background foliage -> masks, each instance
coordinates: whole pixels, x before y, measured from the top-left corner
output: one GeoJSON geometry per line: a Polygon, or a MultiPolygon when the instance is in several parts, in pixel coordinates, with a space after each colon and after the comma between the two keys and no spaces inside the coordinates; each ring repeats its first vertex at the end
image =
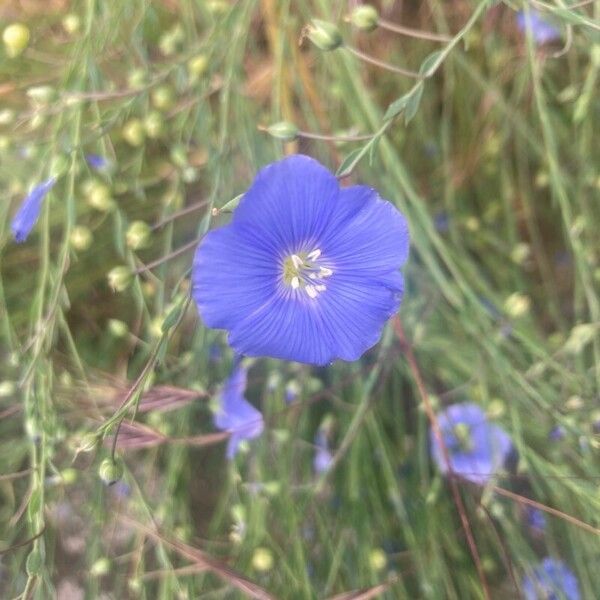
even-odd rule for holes
{"type": "Polygon", "coordinates": [[[427,421],[417,384],[419,372],[433,406],[474,400],[512,434],[519,459],[494,485],[513,493],[459,486],[491,597],[518,598],[521,579],[546,554],[559,556],[576,571],[584,598],[595,598],[600,588],[598,414],[600,384],[599,223],[599,3],[548,2],[546,13],[562,31],[562,41],[540,47],[515,26],[516,3],[382,1],[377,7],[387,21],[449,36],[447,43],[418,39],[379,29],[367,34],[343,20],[356,4],[321,0],[21,1],[0,7],[3,26],[19,20],[32,32],[27,49],[12,59],[5,45],[0,61],[0,316],[0,590],[5,598],[194,598],[239,597],[324,598],[363,588],[366,597],[458,599],[483,597],[483,587],[467,545],[450,488],[430,464],[427,421]],[[404,341],[388,326],[381,343],[359,362],[316,369],[264,359],[253,362],[248,396],[266,414],[266,433],[230,465],[224,460],[223,435],[213,430],[211,411],[232,361],[222,333],[204,329],[187,299],[192,248],[204,230],[229,218],[213,212],[244,191],[259,167],[289,152],[303,152],[348,175],[345,181],[370,183],[407,215],[413,240],[401,317],[404,341]],[[10,219],[29,187],[55,173],[62,174],[29,241],[17,246],[10,235],[10,219]],[[311,17],[338,23],[346,46],[326,53],[300,38],[311,17]],[[97,470],[110,453],[117,420],[126,414],[115,448],[125,470],[120,482],[106,487],[97,470]],[[359,60],[348,47],[414,72],[438,59],[439,69],[423,82],[359,60]],[[336,461],[326,475],[313,474],[314,437],[324,426],[336,461]],[[331,139],[278,140],[261,129],[283,120],[331,139]],[[525,496],[551,508],[544,533],[527,525],[525,496]],[[395,118],[385,118],[389,105],[413,89],[409,104],[395,118]],[[117,265],[138,271],[132,281],[110,279],[106,276],[117,265]],[[89,153],[104,156],[110,164],[98,172],[85,161],[89,153]],[[126,234],[135,220],[151,226],[137,237],[126,234]],[[376,133],[370,140],[336,141],[376,133]],[[129,407],[140,400],[134,422],[129,407]],[[94,447],[94,431],[105,436],[94,447]]]}

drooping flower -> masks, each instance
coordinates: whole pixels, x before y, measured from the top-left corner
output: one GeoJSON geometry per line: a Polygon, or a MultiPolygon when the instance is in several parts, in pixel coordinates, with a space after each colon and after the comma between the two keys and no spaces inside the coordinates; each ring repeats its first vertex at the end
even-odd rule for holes
{"type": "Polygon", "coordinates": [[[528,12],[524,11],[519,11],[516,17],[517,25],[520,31],[525,33],[530,29],[535,42],[540,45],[560,39],[561,35],[560,30],[542,17],[538,11],[531,9],[528,12]]]}
{"type": "Polygon", "coordinates": [[[44,198],[56,183],[56,178],[51,178],[35,186],[23,201],[11,223],[11,228],[15,241],[18,243],[24,242],[27,238],[38,219],[44,198]]]}
{"type": "Polygon", "coordinates": [[[340,189],[336,178],[314,159],[296,154],[262,169],[236,209],[230,224],[208,233],[197,248],[193,270],[193,295],[205,324],[210,327],[229,330],[229,344],[241,355],[263,356],[321,365],[337,359],[356,360],[378,341],[384,324],[399,308],[403,291],[403,278],[398,269],[408,257],[409,237],[406,220],[393,205],[381,199],[373,188],[356,186],[340,189]]]}
{"type": "Polygon", "coordinates": [[[263,431],[264,425],[262,414],[253,405],[248,402],[244,396],[247,380],[247,370],[238,358],[230,377],[225,383],[220,394],[220,406],[214,418],[214,423],[217,428],[223,431],[228,431],[230,435],[227,446],[226,455],[229,460],[233,459],[241,442],[259,437],[263,431]]]}
{"type": "MultiPolygon", "coordinates": [[[[473,403],[464,403],[450,406],[438,416],[438,422],[447,451],[451,468],[454,474],[479,485],[485,485],[505,463],[513,448],[511,438],[501,427],[490,422],[481,408],[473,403]]],[[[433,459],[442,473],[447,474],[449,470],[444,453],[432,429],[430,433],[430,439],[433,459]]]]}
{"type": "Polygon", "coordinates": [[[559,560],[547,557],[534,569],[532,574],[523,579],[522,590],[526,600],[580,600],[580,595],[579,586],[577,578],[573,572],[567,567],[565,563],[559,560]]]}

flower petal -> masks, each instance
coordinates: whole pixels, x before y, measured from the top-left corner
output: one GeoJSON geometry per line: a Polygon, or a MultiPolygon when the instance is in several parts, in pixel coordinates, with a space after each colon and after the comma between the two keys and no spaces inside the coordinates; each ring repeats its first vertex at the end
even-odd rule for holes
{"type": "Polygon", "coordinates": [[[339,206],[339,186],[335,177],[314,159],[303,155],[293,155],[265,167],[259,171],[252,185],[244,195],[235,213],[232,221],[235,226],[243,225],[258,238],[278,252],[296,252],[306,244],[317,243],[328,226],[339,206]]]}
{"type": "Polygon", "coordinates": [[[11,228],[15,241],[18,243],[24,242],[37,222],[44,198],[52,188],[56,182],[56,178],[51,178],[35,186],[22,203],[14,217],[11,223],[11,228]]]}

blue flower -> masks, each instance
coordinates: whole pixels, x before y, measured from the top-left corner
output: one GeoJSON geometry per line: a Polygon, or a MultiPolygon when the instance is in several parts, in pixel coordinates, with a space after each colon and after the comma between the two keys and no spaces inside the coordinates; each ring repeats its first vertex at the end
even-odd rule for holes
{"type": "Polygon", "coordinates": [[[85,156],[86,160],[90,167],[98,171],[105,169],[109,164],[106,158],[100,155],[94,154],[89,154],[85,156]]]}
{"type": "Polygon", "coordinates": [[[205,325],[228,330],[230,344],[237,353],[250,356],[265,356],[319,365],[327,364],[335,359],[356,360],[379,340],[384,323],[399,309],[403,291],[403,278],[398,269],[408,258],[409,236],[406,220],[393,205],[381,199],[373,188],[357,186],[340,189],[336,178],[314,159],[295,154],[262,169],[236,209],[230,224],[208,233],[197,248],[193,269],[193,295],[205,325]]]}
{"type": "MultiPolygon", "coordinates": [[[[478,485],[485,485],[505,463],[513,448],[511,438],[501,427],[489,422],[484,412],[478,405],[471,403],[451,405],[437,417],[449,458],[453,473],[478,485]]],[[[449,471],[443,452],[432,429],[430,437],[433,458],[441,472],[445,474],[449,471]]]]}
{"type": "Polygon", "coordinates": [[[215,427],[223,431],[228,431],[230,435],[228,442],[226,455],[231,461],[236,453],[241,442],[259,437],[263,431],[264,425],[262,414],[246,400],[244,396],[247,380],[247,370],[238,358],[231,375],[222,388],[220,395],[220,406],[214,418],[215,427]]]}
{"type": "Polygon", "coordinates": [[[44,198],[56,183],[56,178],[51,178],[34,187],[24,200],[14,217],[11,224],[11,228],[15,241],[18,243],[24,242],[27,238],[38,219],[44,198]]]}
{"type": "Polygon", "coordinates": [[[523,581],[523,594],[527,600],[580,600],[580,594],[578,581],[575,575],[562,561],[547,557],[535,568],[531,576],[525,577],[523,581]]]}
{"type": "Polygon", "coordinates": [[[548,435],[549,439],[554,442],[562,441],[566,436],[566,432],[565,428],[561,425],[555,425],[551,430],[548,435]]]}
{"type": "Polygon", "coordinates": [[[527,506],[525,510],[525,518],[528,525],[534,532],[539,534],[544,532],[546,525],[546,518],[543,511],[539,509],[532,506],[527,506]]]}
{"type": "Polygon", "coordinates": [[[320,427],[315,437],[315,453],[313,461],[313,467],[316,474],[321,474],[329,470],[333,459],[329,446],[326,432],[323,427],[320,427]]]}
{"type": "Polygon", "coordinates": [[[527,12],[523,11],[519,11],[516,17],[517,25],[520,31],[525,33],[529,28],[536,43],[541,45],[559,39],[561,36],[560,30],[542,18],[538,11],[531,9],[527,12]]]}

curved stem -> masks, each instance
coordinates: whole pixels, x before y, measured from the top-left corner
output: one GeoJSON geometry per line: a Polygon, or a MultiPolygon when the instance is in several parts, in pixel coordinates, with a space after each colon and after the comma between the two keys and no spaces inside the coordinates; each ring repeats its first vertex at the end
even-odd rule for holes
{"type": "Polygon", "coordinates": [[[375,134],[368,134],[352,136],[341,136],[321,134],[309,132],[302,131],[298,131],[297,136],[302,138],[326,141],[342,142],[365,141],[369,140],[373,138],[375,134]]]}
{"type": "Polygon", "coordinates": [[[342,46],[352,54],[361,60],[368,63],[381,68],[398,74],[417,79],[421,79],[422,77],[419,73],[398,67],[389,63],[382,61],[362,52],[359,50],[350,46],[342,46]]]}
{"type": "Polygon", "coordinates": [[[379,19],[377,23],[379,27],[395,33],[415,38],[438,42],[448,42],[452,40],[452,37],[447,35],[439,34],[418,30],[400,25],[392,23],[383,19],[379,19]]]}

